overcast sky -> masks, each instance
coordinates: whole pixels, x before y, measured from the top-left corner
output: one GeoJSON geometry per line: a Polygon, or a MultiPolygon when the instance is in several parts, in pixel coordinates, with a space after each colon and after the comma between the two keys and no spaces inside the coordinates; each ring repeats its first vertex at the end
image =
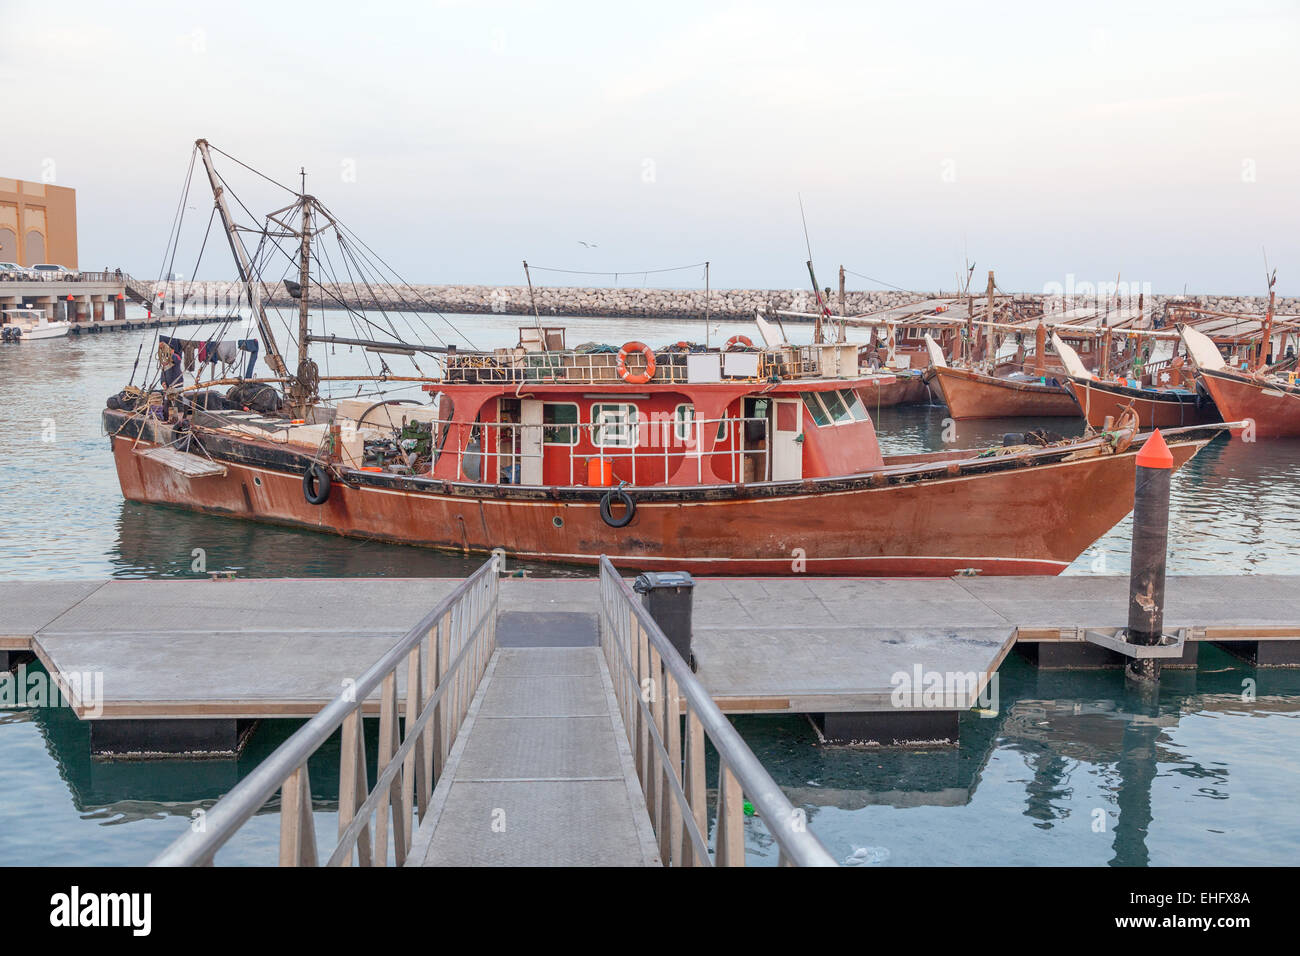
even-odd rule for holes
{"type": "MultiPolygon", "coordinates": [[[[120,266],[156,276],[193,142],[199,136],[285,182],[306,166],[309,188],[401,272],[415,281],[520,284],[520,260],[561,268],[630,271],[711,260],[715,287],[802,287],[806,281],[801,193],[822,284],[833,284],[836,265],[907,288],[952,288],[966,256],[977,263],[977,286],[992,267],[1003,289],[1033,291],[1064,280],[1150,282],[1155,292],[1263,293],[1265,250],[1286,295],[1300,293],[1300,11],[1295,2],[1091,3],[1072,12],[1053,4],[587,3],[309,3],[97,3],[0,0],[0,86],[6,96],[0,175],[55,182],[78,189],[81,267],[120,266]]],[[[226,254],[204,259],[203,277],[234,275],[226,254]]],[[[212,204],[204,193],[188,215],[200,231],[212,204]]],[[[698,285],[698,269],[658,284],[698,285]]],[[[873,286],[851,275],[850,288],[873,286]]]]}

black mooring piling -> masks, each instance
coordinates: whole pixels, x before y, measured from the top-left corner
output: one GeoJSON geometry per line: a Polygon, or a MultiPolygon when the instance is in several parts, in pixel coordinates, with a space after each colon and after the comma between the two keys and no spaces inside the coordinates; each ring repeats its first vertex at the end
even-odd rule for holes
{"type": "MultiPolygon", "coordinates": [[[[1161,642],[1163,631],[1170,484],[1173,468],[1173,457],[1157,429],[1146,442],[1136,458],[1135,497],[1131,557],[1127,641],[1136,646],[1154,646],[1161,642]]],[[[1159,679],[1160,662],[1153,658],[1130,658],[1126,670],[1127,676],[1140,681],[1154,681],[1159,679]]]]}

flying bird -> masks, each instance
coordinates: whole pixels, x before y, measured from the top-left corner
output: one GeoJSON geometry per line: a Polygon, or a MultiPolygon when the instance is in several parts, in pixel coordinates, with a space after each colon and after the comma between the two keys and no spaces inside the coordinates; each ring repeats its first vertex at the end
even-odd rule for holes
{"type": "Polygon", "coordinates": [[[580,244],[587,248],[596,248],[597,244],[579,240],[579,244],[580,244]]]}

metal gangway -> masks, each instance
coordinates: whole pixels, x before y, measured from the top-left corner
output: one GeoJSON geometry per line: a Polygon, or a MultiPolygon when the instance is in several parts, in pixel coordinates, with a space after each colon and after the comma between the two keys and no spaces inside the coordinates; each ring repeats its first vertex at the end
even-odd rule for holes
{"type": "Polygon", "coordinates": [[[591,646],[498,647],[499,557],[495,555],[458,586],[396,644],[217,802],[201,819],[152,862],[160,866],[215,865],[217,853],[279,794],[280,866],[422,866],[467,861],[508,865],[581,863],[683,866],[744,866],[746,816],[767,830],[784,866],[835,866],[835,861],[807,827],[805,813],[793,807],[606,556],[600,562],[598,635],[591,646]],[[327,854],[319,849],[307,761],[341,729],[337,837],[327,854]],[[377,775],[369,781],[363,717],[379,717],[377,775]],[[528,799],[509,808],[509,787],[522,788],[528,799]],[[526,682],[549,693],[518,693],[526,682]],[[712,788],[706,766],[716,760],[712,788]]]}

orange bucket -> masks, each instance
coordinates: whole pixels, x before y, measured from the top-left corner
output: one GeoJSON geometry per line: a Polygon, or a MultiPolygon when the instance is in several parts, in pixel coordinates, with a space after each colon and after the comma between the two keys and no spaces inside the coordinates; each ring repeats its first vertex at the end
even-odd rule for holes
{"type": "Polygon", "coordinates": [[[613,461],[597,458],[588,458],[587,463],[587,481],[589,486],[614,486],[613,461]]]}

